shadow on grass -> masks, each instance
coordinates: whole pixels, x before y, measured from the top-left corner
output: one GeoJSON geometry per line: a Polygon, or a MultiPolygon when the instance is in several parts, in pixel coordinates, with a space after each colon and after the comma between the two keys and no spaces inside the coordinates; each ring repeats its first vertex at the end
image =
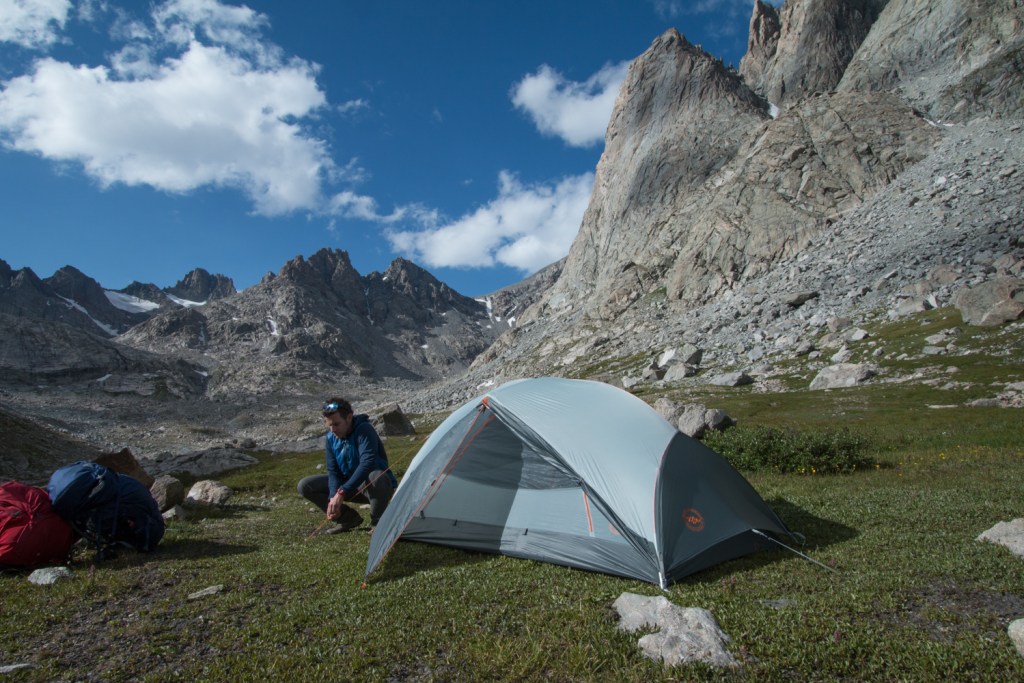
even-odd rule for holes
{"type": "Polygon", "coordinates": [[[99,556],[92,544],[79,546],[73,550],[72,567],[93,565],[111,569],[125,569],[149,564],[217,557],[232,555],[248,554],[258,549],[256,545],[239,545],[203,540],[173,540],[162,542],[151,552],[143,552],[127,547],[116,547],[106,550],[99,556]]]}
{"type": "Polygon", "coordinates": [[[421,572],[437,569],[451,568],[485,562],[493,558],[493,554],[454,548],[416,541],[401,540],[388,554],[384,561],[368,578],[367,585],[381,584],[402,579],[421,572]]]}
{"type": "Polygon", "coordinates": [[[816,516],[782,498],[773,498],[767,502],[791,531],[804,537],[804,543],[796,548],[802,552],[809,548],[825,547],[838,543],[846,542],[856,537],[859,533],[855,528],[816,516]]]}
{"type": "MultiPolygon", "coordinates": [[[[780,497],[766,501],[792,532],[798,535],[797,539],[771,536],[779,542],[763,540],[760,551],[713,566],[683,578],[679,583],[710,583],[723,580],[737,572],[760,568],[797,557],[793,550],[805,555],[815,562],[819,562],[814,550],[848,541],[858,536],[859,532],[854,528],[816,516],[780,497]],[[792,550],[778,544],[783,544],[792,550]]],[[[829,573],[823,567],[822,573],[829,573]]]]}
{"type": "Polygon", "coordinates": [[[192,560],[199,557],[206,558],[223,557],[221,556],[249,554],[259,549],[258,545],[236,544],[205,540],[189,540],[181,539],[162,544],[153,555],[154,559],[177,561],[182,560],[192,560]]]}

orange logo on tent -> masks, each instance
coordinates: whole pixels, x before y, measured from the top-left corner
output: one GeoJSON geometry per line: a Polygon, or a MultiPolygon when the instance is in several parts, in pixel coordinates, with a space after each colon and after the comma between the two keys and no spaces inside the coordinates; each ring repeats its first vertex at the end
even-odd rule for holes
{"type": "Polygon", "coordinates": [[[700,511],[694,508],[688,508],[682,512],[682,517],[688,529],[695,532],[701,532],[704,528],[704,519],[700,511]]]}

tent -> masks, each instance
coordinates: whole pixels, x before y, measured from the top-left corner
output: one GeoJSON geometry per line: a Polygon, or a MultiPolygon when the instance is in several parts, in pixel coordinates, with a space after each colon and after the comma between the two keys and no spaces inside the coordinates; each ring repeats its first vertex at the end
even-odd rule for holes
{"type": "Polygon", "coordinates": [[[399,538],[537,560],[649,581],[665,588],[672,582],[712,565],[764,549],[773,543],[767,533],[793,535],[747,481],[722,457],[676,429],[638,397],[601,382],[546,377],[514,381],[487,392],[456,410],[431,434],[410,465],[371,539],[366,575],[370,575],[399,538]]]}

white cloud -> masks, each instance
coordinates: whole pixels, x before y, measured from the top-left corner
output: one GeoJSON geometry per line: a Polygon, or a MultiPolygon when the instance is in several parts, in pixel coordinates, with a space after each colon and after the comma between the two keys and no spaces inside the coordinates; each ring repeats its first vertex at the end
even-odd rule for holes
{"type": "Polygon", "coordinates": [[[554,185],[523,185],[512,173],[502,172],[499,178],[499,196],[487,205],[448,224],[419,230],[395,231],[388,233],[388,238],[395,249],[416,261],[432,267],[490,267],[501,263],[530,274],[566,255],[577,233],[592,190],[594,178],[592,173],[566,178],[554,185]]]}
{"type": "Polygon", "coordinates": [[[438,220],[438,212],[418,204],[414,204],[396,208],[392,213],[386,215],[379,212],[377,201],[372,197],[357,194],[351,191],[342,191],[328,199],[326,213],[335,217],[356,219],[388,225],[403,221],[411,221],[420,225],[429,226],[437,225],[438,220]]]}
{"type": "Polygon", "coordinates": [[[681,5],[680,0],[653,0],[656,14],[663,20],[669,20],[678,16],[681,14],[681,5]]]}
{"type": "Polygon", "coordinates": [[[340,104],[336,108],[339,113],[345,115],[353,114],[360,111],[368,109],[370,105],[367,99],[359,98],[357,99],[349,100],[340,104]]]}
{"type": "Polygon", "coordinates": [[[227,47],[256,58],[262,64],[273,67],[281,61],[280,49],[261,40],[260,31],[269,25],[267,18],[245,6],[229,6],[221,4],[218,0],[170,0],[153,11],[153,18],[159,35],[168,42],[184,47],[197,40],[227,47]]]}
{"type": "Polygon", "coordinates": [[[627,61],[614,65],[607,65],[584,82],[569,81],[551,67],[544,65],[535,73],[525,77],[514,86],[511,93],[512,101],[517,108],[527,113],[542,133],[559,137],[571,146],[584,147],[595,145],[603,140],[617,95],[629,65],[627,61]]]}
{"type": "Polygon", "coordinates": [[[333,169],[323,142],[305,134],[298,122],[324,106],[327,100],[315,81],[317,66],[297,59],[281,60],[276,47],[258,43],[258,32],[266,19],[246,8],[230,8],[209,0],[174,0],[154,10],[154,32],[131,43],[113,57],[110,66],[77,66],[47,58],[36,61],[32,72],[9,80],[0,93],[0,138],[7,147],[57,161],[76,161],[102,184],[148,185],[168,192],[186,192],[205,186],[231,187],[245,192],[259,213],[271,215],[318,206],[322,177],[333,169]],[[156,63],[151,55],[175,46],[174,54],[156,63]]]}
{"type": "Polygon", "coordinates": [[[46,47],[56,41],[58,32],[64,25],[71,5],[70,0],[0,0],[0,42],[12,42],[28,48],[46,47]]]}

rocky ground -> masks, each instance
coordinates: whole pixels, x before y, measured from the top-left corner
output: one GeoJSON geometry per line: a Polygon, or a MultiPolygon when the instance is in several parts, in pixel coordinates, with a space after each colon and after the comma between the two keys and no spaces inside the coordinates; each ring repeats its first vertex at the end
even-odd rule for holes
{"type": "Polygon", "coordinates": [[[802,342],[814,344],[827,332],[830,319],[847,318],[852,325],[879,319],[893,319],[911,312],[951,305],[956,292],[1001,274],[1021,277],[1024,260],[1024,210],[1020,198],[1024,192],[1024,122],[1017,120],[977,120],[967,124],[938,126],[944,138],[933,154],[904,173],[881,192],[822,229],[809,248],[759,276],[740,280],[723,298],[686,310],[656,295],[640,298],[612,328],[579,316],[552,326],[538,320],[506,334],[465,376],[418,393],[407,405],[413,410],[434,410],[464,400],[488,385],[523,376],[568,373],[577,367],[615,357],[657,358],[664,350],[688,342],[705,349],[704,365],[724,369],[756,369],[794,355],[802,342]],[[811,297],[797,307],[790,303],[806,294],[811,297]]]}

